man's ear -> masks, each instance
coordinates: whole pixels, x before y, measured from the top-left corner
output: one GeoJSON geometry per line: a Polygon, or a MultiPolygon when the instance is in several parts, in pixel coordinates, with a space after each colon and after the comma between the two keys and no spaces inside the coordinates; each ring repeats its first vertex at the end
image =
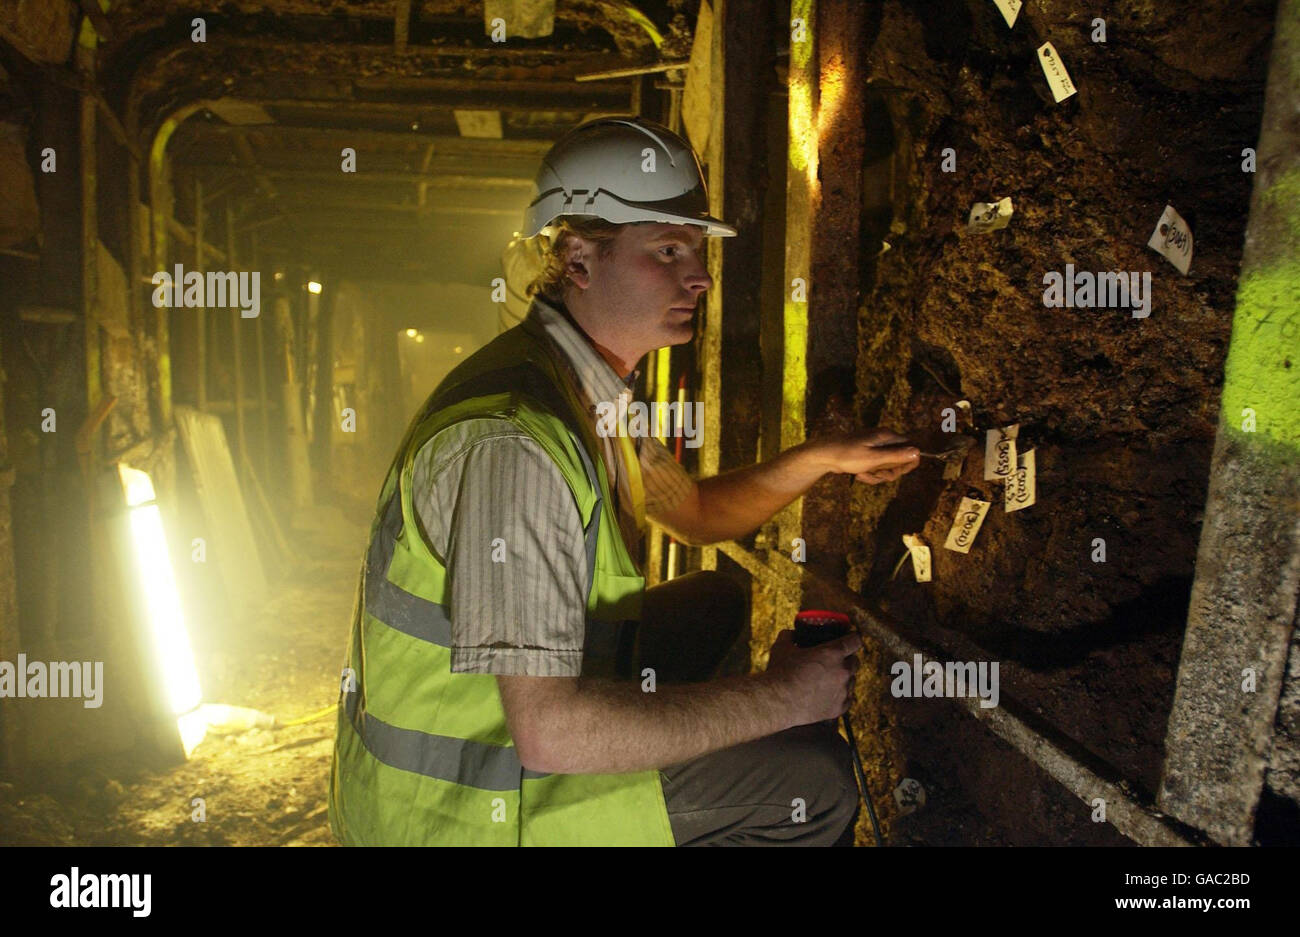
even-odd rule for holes
{"type": "Polygon", "coordinates": [[[566,277],[576,288],[585,289],[590,285],[590,274],[586,266],[586,259],[590,254],[591,245],[577,235],[571,235],[563,250],[566,277]]]}

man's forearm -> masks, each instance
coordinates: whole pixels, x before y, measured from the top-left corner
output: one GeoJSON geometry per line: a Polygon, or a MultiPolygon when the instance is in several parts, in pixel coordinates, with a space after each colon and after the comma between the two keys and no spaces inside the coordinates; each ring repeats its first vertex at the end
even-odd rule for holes
{"type": "Polygon", "coordinates": [[[723,678],[706,683],[659,686],[655,692],[643,692],[638,682],[578,679],[576,692],[563,707],[554,708],[547,735],[563,742],[564,754],[548,767],[555,773],[620,773],[664,767],[790,728],[791,710],[783,683],[765,674],[723,678]]]}
{"type": "Polygon", "coordinates": [[[828,467],[804,444],[786,450],[766,462],[698,481],[699,509],[695,539],[702,543],[713,543],[745,536],[805,492],[826,474],[828,467]]]}

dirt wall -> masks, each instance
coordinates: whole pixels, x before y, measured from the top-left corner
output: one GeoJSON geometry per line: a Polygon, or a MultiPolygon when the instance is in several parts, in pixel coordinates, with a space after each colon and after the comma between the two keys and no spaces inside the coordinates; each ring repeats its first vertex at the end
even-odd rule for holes
{"type": "MultiPolygon", "coordinates": [[[[943,409],[969,399],[972,419],[957,424],[980,438],[959,479],[943,479],[939,465],[927,462],[896,486],[855,490],[850,581],[927,638],[1001,661],[1001,691],[1081,745],[1080,757],[1093,758],[1147,796],[1157,785],[1199,535],[1251,185],[1241,152],[1257,140],[1274,3],[1206,2],[1192,10],[1153,3],[1033,3],[1009,30],[992,2],[889,2],[873,23],[867,76],[899,142],[893,161],[895,212],[861,314],[857,409],[862,420],[911,431],[943,446],[943,409]],[[1150,274],[1150,312],[1127,308],[1054,308],[1044,305],[1045,274],[1067,274],[1067,263],[1077,271],[1150,274]],[[983,480],[983,430],[1015,423],[1020,425],[1020,449],[1037,453],[1037,505],[1006,514],[1001,485],[983,480]],[[1187,276],[1146,246],[1167,203],[1183,214],[1196,238],[1187,276]],[[994,502],[969,555],[942,549],[963,494],[994,502]],[[891,579],[905,533],[919,533],[933,551],[934,582],[918,585],[907,566],[891,579]],[[972,204],[1011,197],[1015,213],[1004,230],[972,235],[964,229],[972,204]],[[1050,40],[1079,91],[1055,103],[1035,53],[1050,40]]],[[[1020,767],[980,772],[971,765],[998,763],[997,742],[956,725],[956,708],[936,723],[887,698],[863,706],[862,718],[914,723],[895,775],[930,773],[933,787],[954,787],[943,766],[962,765],[960,793],[1012,842],[1050,841],[1089,819],[1087,806],[1075,800],[1058,822],[1043,822],[1050,810],[1026,811],[1016,784],[1037,785],[1020,767]]]]}

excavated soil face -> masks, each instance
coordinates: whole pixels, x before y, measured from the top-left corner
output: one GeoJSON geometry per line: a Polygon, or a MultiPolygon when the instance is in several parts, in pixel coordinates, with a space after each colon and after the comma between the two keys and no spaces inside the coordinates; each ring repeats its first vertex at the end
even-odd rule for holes
{"type": "MultiPolygon", "coordinates": [[[[1252,180],[1241,151],[1256,144],[1275,3],[1214,0],[1189,8],[1156,3],[1095,3],[1084,16],[1076,4],[1046,0],[1024,9],[1010,31],[991,2],[886,2],[876,23],[867,79],[879,85],[897,137],[895,217],[861,317],[857,407],[863,417],[939,447],[952,442],[941,426],[944,408],[967,398],[974,420],[958,418],[958,429],[979,437],[958,479],[944,480],[938,465],[927,461],[896,486],[855,486],[850,583],[897,614],[910,636],[950,658],[999,660],[1002,694],[1079,744],[1077,755],[1128,779],[1139,796],[1157,788],[1200,528],[1252,180]],[[1043,275],[1077,271],[1151,273],[1149,316],[1137,318],[1129,308],[1048,308],[1043,275]],[[1037,453],[1037,504],[1005,514],[1000,483],[983,481],[984,429],[1020,425],[1020,449],[1037,453]],[[1196,239],[1187,276],[1146,246],[1167,202],[1187,220],[1196,239]],[[968,556],[942,549],[963,494],[994,502],[968,556]],[[905,533],[918,533],[933,551],[934,582],[917,584],[908,565],[891,579],[905,533]],[[1036,48],[1050,39],[1079,91],[1055,104],[1037,59],[1036,48]],[[1015,212],[1008,228],[976,236],[964,231],[971,205],[1012,198],[1015,212]],[[1105,19],[1106,43],[1094,42],[1095,17],[1105,19]],[[952,147],[956,171],[944,172],[944,149],[952,147]]],[[[884,680],[858,716],[901,738],[902,758],[882,767],[882,787],[912,775],[931,791],[927,806],[899,826],[924,841],[1109,842],[1088,818],[1092,808],[1069,796],[1058,802],[1053,783],[949,703],[891,699],[884,680]],[[943,819],[961,804],[982,814],[966,837],[943,819]]]]}

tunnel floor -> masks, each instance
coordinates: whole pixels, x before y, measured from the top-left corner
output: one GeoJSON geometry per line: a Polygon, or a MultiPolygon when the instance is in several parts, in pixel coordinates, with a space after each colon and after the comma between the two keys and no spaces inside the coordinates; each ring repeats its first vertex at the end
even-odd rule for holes
{"type": "MultiPolygon", "coordinates": [[[[0,844],[18,845],[333,845],[327,817],[327,787],[335,725],[332,711],[303,724],[206,737],[185,764],[153,771],[126,756],[75,765],[19,786],[0,782],[0,844]],[[201,798],[204,818],[198,821],[196,798],[201,798]]],[[[287,722],[318,713],[336,699],[360,556],[364,548],[368,506],[360,502],[320,509],[294,529],[305,550],[293,571],[277,582],[261,607],[234,620],[220,633],[220,645],[209,648],[209,700],[255,709],[287,722]]]]}

